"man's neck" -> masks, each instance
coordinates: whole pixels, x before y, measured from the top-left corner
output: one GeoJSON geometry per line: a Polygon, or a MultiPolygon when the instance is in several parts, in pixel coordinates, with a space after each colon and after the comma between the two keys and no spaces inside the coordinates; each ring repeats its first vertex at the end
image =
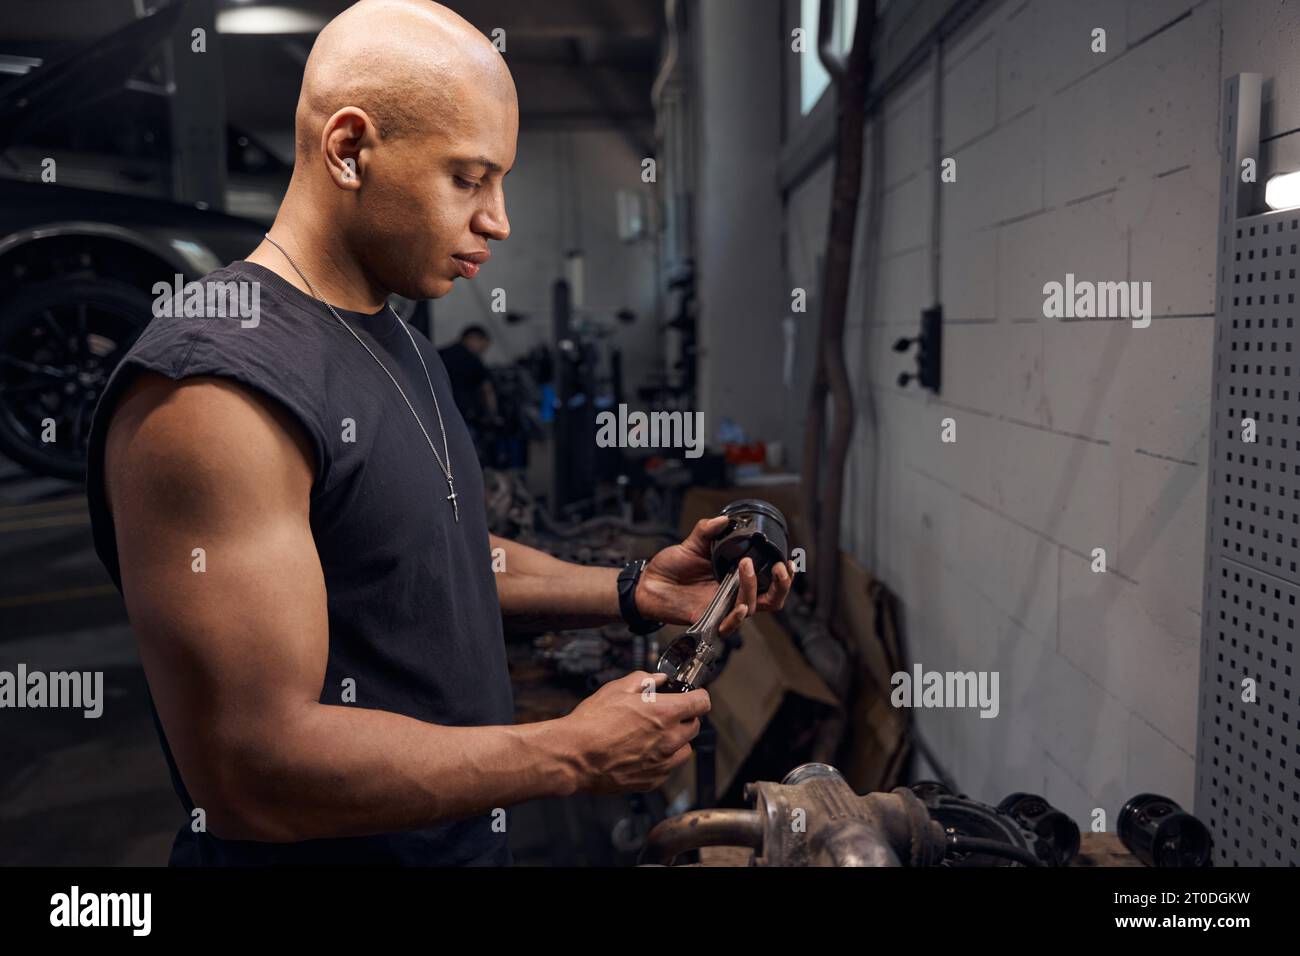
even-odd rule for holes
{"type": "Polygon", "coordinates": [[[387,298],[384,292],[374,287],[340,241],[311,216],[294,215],[295,203],[291,187],[269,232],[270,236],[284,251],[264,239],[245,259],[271,270],[308,295],[318,295],[336,308],[353,312],[372,313],[382,308],[387,298]],[[304,281],[298,270],[311,282],[304,281]],[[285,254],[292,257],[292,264],[285,254]]]}

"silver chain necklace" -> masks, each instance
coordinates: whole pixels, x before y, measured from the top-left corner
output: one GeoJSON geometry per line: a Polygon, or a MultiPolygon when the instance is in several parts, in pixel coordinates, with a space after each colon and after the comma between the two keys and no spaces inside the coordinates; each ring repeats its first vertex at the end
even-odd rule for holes
{"type": "Polygon", "coordinates": [[[425,360],[409,329],[389,303],[389,309],[406,333],[423,369],[433,399],[444,446],[445,463],[437,451],[423,423],[406,394],[390,371],[364,341],[339,314],[329,302],[324,299],[285,249],[267,233],[263,236],[283,254],[288,262],[311,290],[314,296],[326,306],[336,319],[370,355],[385,373],[401,395],[416,421],[444,475],[450,492],[446,499],[452,503],[455,522],[459,522],[458,495],[454,488],[454,479],[450,465],[450,457],[446,433],[436,393],[433,388],[425,360]]]}

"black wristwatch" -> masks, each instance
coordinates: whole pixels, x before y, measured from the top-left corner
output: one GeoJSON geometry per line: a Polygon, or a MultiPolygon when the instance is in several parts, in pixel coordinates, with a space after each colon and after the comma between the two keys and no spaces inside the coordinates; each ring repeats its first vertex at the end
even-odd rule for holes
{"type": "Polygon", "coordinates": [[[637,585],[646,562],[643,558],[628,563],[618,575],[618,591],[620,612],[623,620],[634,634],[643,635],[651,633],[663,627],[663,622],[649,621],[642,617],[636,606],[635,595],[637,585]]]}

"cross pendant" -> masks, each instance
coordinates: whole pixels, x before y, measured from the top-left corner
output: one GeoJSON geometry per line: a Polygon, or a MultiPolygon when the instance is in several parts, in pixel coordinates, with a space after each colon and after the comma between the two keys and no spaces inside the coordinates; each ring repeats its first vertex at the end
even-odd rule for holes
{"type": "Polygon", "coordinates": [[[448,483],[450,494],[446,496],[446,500],[450,500],[453,503],[454,517],[457,524],[459,520],[458,503],[458,495],[455,491],[451,479],[448,479],[448,483]]]}

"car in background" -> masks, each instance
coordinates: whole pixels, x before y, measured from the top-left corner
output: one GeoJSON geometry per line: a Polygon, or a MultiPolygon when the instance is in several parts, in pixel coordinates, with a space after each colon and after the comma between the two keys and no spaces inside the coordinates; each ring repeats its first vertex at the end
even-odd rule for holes
{"type": "Polygon", "coordinates": [[[171,284],[179,273],[187,282],[246,255],[257,245],[264,228],[260,223],[154,199],[107,194],[61,186],[0,182],[0,451],[35,474],[78,480],[83,476],[90,416],[111,372],[151,318],[155,282],[171,284]],[[54,421],[56,441],[42,442],[43,422],[54,421]]]}
{"type": "MultiPolygon", "coordinates": [[[[0,452],[35,474],[77,480],[83,478],[90,417],[110,374],[152,316],[155,283],[192,280],[248,254],[260,240],[264,223],[164,198],[169,189],[170,150],[164,97],[138,77],[176,24],[182,4],[170,4],[51,62],[32,59],[33,68],[0,86],[0,452]],[[38,156],[58,156],[59,183],[41,181],[38,156]],[[52,420],[55,441],[43,441],[52,420]]],[[[287,181],[289,169],[243,134],[228,130],[227,164],[233,181],[241,172],[265,176],[271,184],[287,181]]]]}

